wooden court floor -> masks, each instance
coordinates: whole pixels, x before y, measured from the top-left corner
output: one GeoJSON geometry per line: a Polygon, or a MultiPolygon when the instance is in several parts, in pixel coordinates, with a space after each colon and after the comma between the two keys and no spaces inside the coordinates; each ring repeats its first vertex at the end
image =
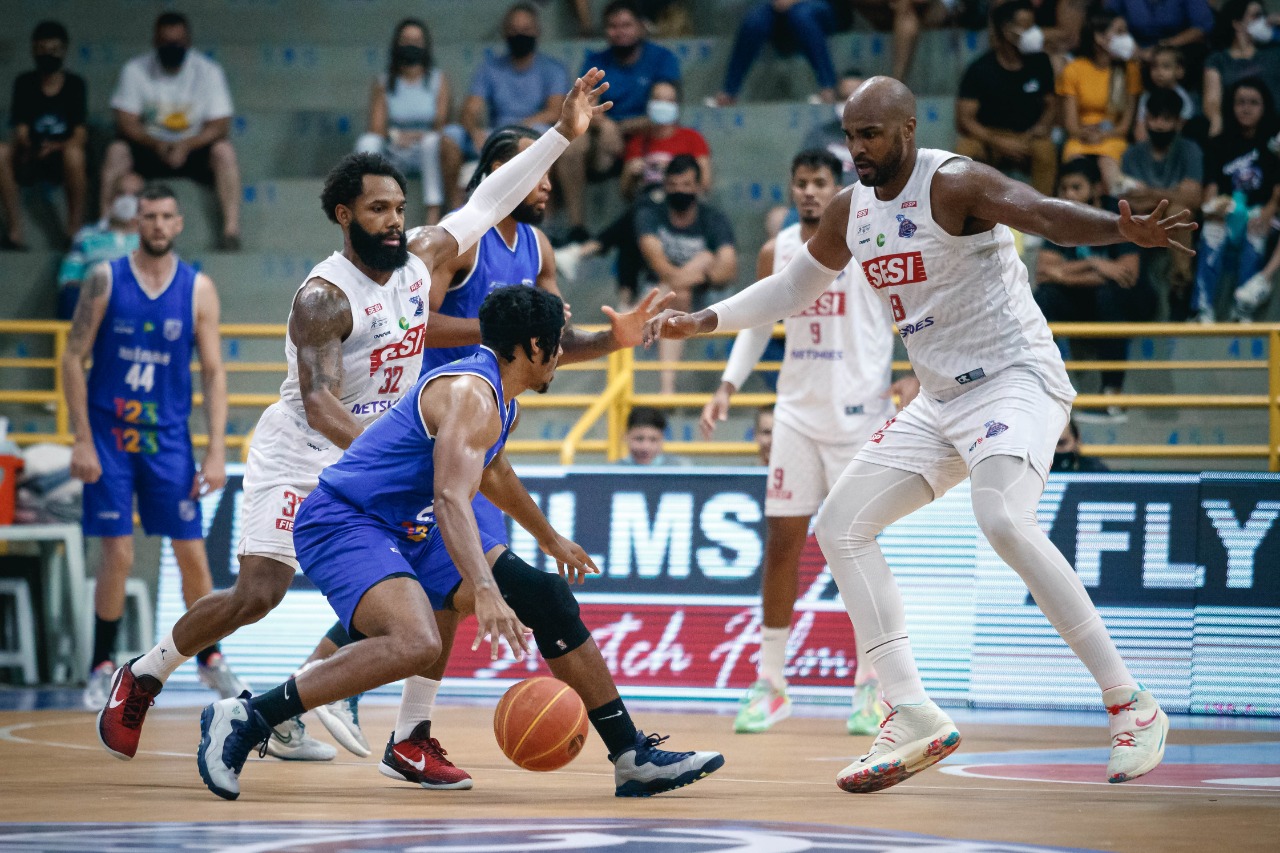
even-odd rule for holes
{"type": "MultiPolygon", "coordinates": [[[[319,765],[251,758],[242,776],[242,795],[236,803],[219,800],[204,788],[195,767],[198,709],[157,707],[150,713],[139,756],[127,764],[111,757],[96,743],[93,714],[71,711],[3,712],[0,722],[0,820],[11,822],[97,822],[432,819],[482,823],[497,818],[621,818],[780,821],[878,828],[946,837],[1124,851],[1280,851],[1280,764],[1252,781],[1207,785],[1171,762],[1136,784],[1106,785],[1101,764],[1081,768],[1070,750],[1105,748],[1107,735],[1101,719],[1096,727],[1011,725],[977,720],[959,725],[965,741],[944,766],[963,767],[974,756],[1017,756],[1024,764],[1038,753],[1069,758],[1061,772],[1028,765],[1027,773],[944,772],[937,767],[883,793],[848,795],[834,787],[834,774],[871,741],[847,736],[839,718],[793,718],[763,736],[732,735],[728,716],[643,710],[634,715],[642,728],[673,735],[668,747],[718,749],[726,755],[725,768],[694,786],[643,801],[612,796],[612,771],[594,734],[581,758],[560,772],[539,775],[513,768],[495,746],[489,707],[439,707],[433,729],[456,762],[475,776],[475,789],[462,792],[431,792],[392,782],[376,772],[384,737],[394,723],[394,707],[366,704],[361,719],[376,754],[363,760],[340,750],[337,760],[319,765]]],[[[1174,730],[1169,751],[1215,761],[1214,755],[1275,755],[1280,746],[1280,731],[1174,730]]],[[[309,729],[328,739],[321,725],[313,722],[309,729]]],[[[1206,772],[1230,777],[1231,767],[1206,772]]]]}

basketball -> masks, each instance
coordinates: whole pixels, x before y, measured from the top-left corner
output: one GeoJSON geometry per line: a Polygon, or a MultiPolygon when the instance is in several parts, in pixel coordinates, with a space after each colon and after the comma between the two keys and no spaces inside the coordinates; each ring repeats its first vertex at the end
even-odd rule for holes
{"type": "Polygon", "coordinates": [[[565,683],[550,677],[534,677],[517,683],[507,690],[495,709],[494,730],[497,743],[507,757],[520,768],[533,771],[552,771],[565,766],[581,752],[587,734],[588,720],[586,709],[578,695],[565,683]]]}

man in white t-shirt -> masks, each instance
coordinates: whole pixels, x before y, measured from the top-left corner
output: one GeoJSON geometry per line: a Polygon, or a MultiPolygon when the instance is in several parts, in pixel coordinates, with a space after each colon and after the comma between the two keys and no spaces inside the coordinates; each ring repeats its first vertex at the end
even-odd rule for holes
{"type": "Polygon", "coordinates": [[[186,16],[172,10],[157,17],[154,32],[154,51],[130,59],[124,66],[111,100],[118,138],[108,146],[102,170],[102,198],[106,199],[120,177],[134,170],[147,179],[186,177],[216,188],[223,219],[219,249],[234,252],[240,245],[239,207],[241,183],[235,151],[229,139],[233,106],[222,67],[200,52],[191,50],[191,28],[186,16]]]}
{"type": "Polygon", "coordinates": [[[1012,227],[1065,246],[1128,243],[1191,253],[1171,238],[1195,228],[1187,212],[1166,219],[1167,200],[1147,216],[1134,216],[1123,200],[1118,214],[1049,197],[964,157],[916,146],[915,96],[892,77],[869,78],[846,102],[843,125],[860,182],[842,191],[825,210],[814,235],[785,268],[695,315],[668,311],[651,321],[645,339],[745,329],[784,318],[813,303],[854,259],[893,315],[922,388],[917,398],[873,435],[834,486],[814,524],[818,541],[892,710],[868,753],[841,771],[836,782],[845,792],[872,792],[899,783],[952,753],[961,737],[952,720],[928,697],[911,653],[902,598],[875,536],[889,524],[931,502],[971,474],[975,520],[993,549],[1026,583],[1037,604],[1099,685],[1112,736],[1107,781],[1126,782],[1153,770],[1163,758],[1169,721],[1152,695],[1128,670],[1078,575],[1037,524],[1036,511],[1059,432],[1067,421],[1074,392],[1014,246],[1012,227]]]}

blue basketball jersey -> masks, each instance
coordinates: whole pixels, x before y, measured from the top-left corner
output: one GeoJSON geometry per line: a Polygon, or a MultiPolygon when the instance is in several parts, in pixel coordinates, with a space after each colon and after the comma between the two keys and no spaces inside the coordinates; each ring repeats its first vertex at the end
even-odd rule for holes
{"type": "Polygon", "coordinates": [[[110,263],[112,282],[110,298],[94,343],[92,367],[87,378],[88,402],[92,414],[129,426],[125,432],[141,432],[144,444],[147,433],[159,429],[186,428],[192,405],[191,361],[194,338],[194,288],[197,270],[180,260],[168,286],[155,298],[145,292],[135,276],[129,254],[110,263]]]}
{"type": "MultiPolygon", "coordinates": [[[[488,230],[478,242],[475,264],[465,279],[451,288],[445,297],[437,313],[460,318],[477,319],[481,304],[492,290],[503,286],[519,284],[534,287],[541,267],[541,257],[537,233],[530,224],[518,223],[515,248],[508,246],[496,227],[488,230]]],[[[440,366],[476,354],[479,344],[445,348],[428,348],[424,350],[421,373],[424,374],[440,366]]]]}
{"type": "Polygon", "coordinates": [[[499,438],[485,453],[485,465],[489,463],[505,444],[518,410],[516,402],[505,404],[497,358],[493,351],[481,345],[475,355],[437,368],[421,376],[413,388],[384,415],[373,423],[352,443],[340,460],[322,471],[319,478],[320,486],[388,527],[403,530],[405,536],[414,541],[426,539],[434,526],[434,437],[428,435],[420,414],[420,397],[425,386],[439,376],[478,375],[493,388],[499,407],[502,426],[499,438]]]}

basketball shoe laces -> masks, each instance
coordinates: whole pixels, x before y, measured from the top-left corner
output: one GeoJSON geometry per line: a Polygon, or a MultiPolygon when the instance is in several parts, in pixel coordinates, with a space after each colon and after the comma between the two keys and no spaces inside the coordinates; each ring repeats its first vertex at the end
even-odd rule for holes
{"type": "Polygon", "coordinates": [[[864,759],[871,755],[883,752],[891,752],[897,745],[898,738],[901,734],[893,723],[897,714],[897,709],[892,709],[879,724],[881,731],[875,739],[869,751],[863,757],[864,759]]]}
{"type": "Polygon", "coordinates": [[[648,762],[661,766],[667,766],[678,763],[693,754],[692,752],[676,752],[658,749],[658,745],[668,740],[670,736],[663,736],[656,733],[649,733],[644,739],[642,743],[638,745],[637,751],[643,750],[648,762]]]}
{"type": "Polygon", "coordinates": [[[126,728],[135,730],[140,728],[150,707],[154,705],[155,701],[154,695],[139,689],[136,680],[133,689],[122,704],[121,713],[121,725],[126,728]]]}
{"type": "MultiPolygon", "coordinates": [[[[1113,737],[1113,745],[1116,747],[1136,747],[1135,739],[1137,735],[1131,730],[1117,732],[1113,737]]],[[[1133,710],[1137,700],[1134,698],[1125,703],[1114,705],[1106,706],[1107,713],[1111,716],[1118,716],[1121,712],[1133,710]]]]}
{"type": "Polygon", "coordinates": [[[449,767],[456,767],[453,763],[446,758],[447,752],[436,738],[432,737],[427,739],[420,738],[414,739],[414,745],[427,756],[439,764],[449,767]]]}

